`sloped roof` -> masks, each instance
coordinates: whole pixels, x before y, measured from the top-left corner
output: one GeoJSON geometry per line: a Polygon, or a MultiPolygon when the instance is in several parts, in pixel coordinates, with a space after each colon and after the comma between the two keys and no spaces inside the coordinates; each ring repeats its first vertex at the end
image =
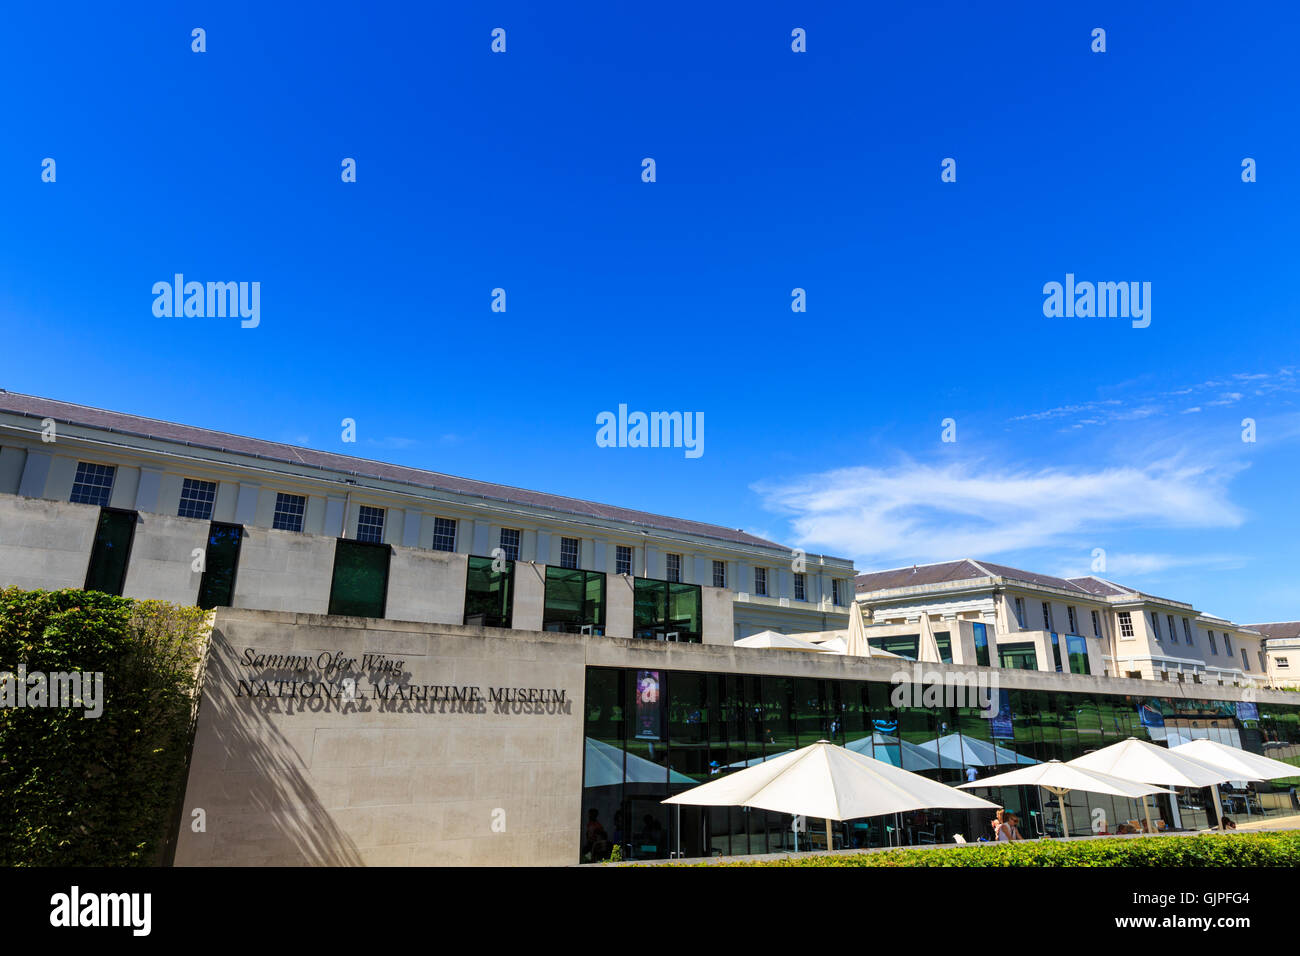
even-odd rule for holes
{"type": "Polygon", "coordinates": [[[1246,625],[1250,629],[1258,631],[1266,638],[1291,638],[1300,637],[1300,622],[1277,622],[1246,625]]]}
{"type": "Polygon", "coordinates": [[[865,573],[858,575],[855,580],[855,590],[859,592],[879,591],[912,586],[920,586],[985,577],[990,575],[973,562],[962,560],[865,573]]]}
{"type": "Polygon", "coordinates": [[[645,526],[652,529],[701,536],[746,545],[790,551],[784,546],[737,530],[701,522],[664,516],[556,495],[295,446],[28,395],[0,390],[0,411],[38,419],[51,418],[58,422],[206,449],[369,478],[398,482],[428,489],[529,506],[552,511],[645,526]]]}

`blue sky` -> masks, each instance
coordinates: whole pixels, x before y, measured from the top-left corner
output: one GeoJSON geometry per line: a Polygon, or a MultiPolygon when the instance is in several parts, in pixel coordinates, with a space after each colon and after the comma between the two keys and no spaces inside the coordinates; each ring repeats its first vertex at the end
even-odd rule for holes
{"type": "Polygon", "coordinates": [[[1245,622],[1300,618],[1294,490],[1300,427],[1296,244],[1295,5],[1123,4],[907,4],[895,9],[788,4],[523,5],[315,4],[285,11],[235,4],[136,4],[128,14],[85,4],[7,10],[0,46],[5,121],[0,154],[0,316],[10,347],[0,351],[0,387],[708,521],[853,558],[863,570],[971,555],[1057,574],[1087,572],[1094,548],[1106,549],[1107,576],[1245,622]],[[1070,272],[1082,280],[1151,282],[1151,327],[1136,330],[1123,318],[1045,318],[1042,287],[1070,272]],[[151,286],[180,272],[197,281],[260,281],[262,322],[153,316],[151,286]],[[595,416],[618,407],[704,413],[706,450],[597,448],[595,416]],[[340,442],[343,417],[357,419],[357,444],[340,442]],[[207,30],[207,53],[191,53],[191,28],[207,30]],[[342,158],[357,159],[357,183],[340,181],[342,158]],[[807,289],[807,313],[790,312],[793,288],[807,289]],[[807,53],[790,51],[792,28],[807,30],[807,53]],[[490,52],[492,28],[507,30],[507,52],[490,52]],[[944,157],[957,159],[957,182],[939,181],[944,157]],[[1241,182],[1242,158],[1257,160],[1258,182],[1241,182]],[[1092,28],[1107,30],[1107,52],[1090,51],[1092,28]],[[642,158],[655,158],[657,182],[641,182],[642,158]],[[957,421],[956,442],[940,442],[942,419],[957,421]],[[57,182],[41,182],[43,158],[56,159],[57,182]],[[495,287],[506,289],[507,312],[489,310],[495,287]],[[1240,440],[1246,417],[1256,419],[1257,442],[1240,440]]]}

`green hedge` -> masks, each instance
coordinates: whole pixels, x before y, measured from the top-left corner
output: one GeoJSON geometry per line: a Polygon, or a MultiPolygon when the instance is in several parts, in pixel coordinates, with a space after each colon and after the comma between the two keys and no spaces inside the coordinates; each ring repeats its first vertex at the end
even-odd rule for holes
{"type": "Polygon", "coordinates": [[[162,861],[181,796],[191,740],[198,667],[207,638],[207,614],[201,610],[76,590],[32,591],[0,588],[0,672],[15,672],[21,662],[29,672],[103,672],[103,715],[89,719],[82,708],[0,708],[0,865],[156,865],[162,861]]]}
{"type": "Polygon", "coordinates": [[[720,864],[730,866],[991,867],[1300,867],[1300,830],[1271,832],[1077,840],[1040,840],[1015,843],[936,848],[930,850],[906,849],[845,855],[808,854],[783,859],[720,864]]]}

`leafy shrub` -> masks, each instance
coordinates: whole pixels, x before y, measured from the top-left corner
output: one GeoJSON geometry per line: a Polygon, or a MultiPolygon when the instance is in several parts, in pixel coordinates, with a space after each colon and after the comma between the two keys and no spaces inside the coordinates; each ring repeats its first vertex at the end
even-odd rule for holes
{"type": "Polygon", "coordinates": [[[181,795],[192,737],[200,665],[208,634],[208,616],[202,610],[77,590],[33,591],[0,588],[0,672],[15,672],[24,663],[28,672],[103,673],[103,715],[92,720],[82,708],[0,708],[0,865],[148,865],[160,863],[181,795]]]}
{"type": "Polygon", "coordinates": [[[1044,840],[1013,843],[936,848],[931,850],[905,849],[860,854],[795,856],[781,859],[723,864],[733,866],[969,867],[1300,867],[1300,831],[1289,831],[1078,840],[1044,840]]]}

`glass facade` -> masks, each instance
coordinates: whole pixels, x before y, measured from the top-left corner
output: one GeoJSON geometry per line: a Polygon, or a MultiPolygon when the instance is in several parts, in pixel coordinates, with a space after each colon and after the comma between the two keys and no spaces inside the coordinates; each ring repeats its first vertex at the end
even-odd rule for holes
{"type": "Polygon", "coordinates": [[[639,578],[635,580],[634,603],[634,637],[699,643],[701,639],[701,586],[644,578],[639,578]]]}
{"type": "Polygon", "coordinates": [[[999,664],[1002,668],[1036,670],[1038,666],[1035,645],[1029,642],[1015,643],[1000,643],[998,644],[999,664]]]}
{"type": "Polygon", "coordinates": [[[391,550],[389,546],[344,539],[337,539],[328,614],[380,618],[384,617],[391,550]]]}
{"type": "Polygon", "coordinates": [[[494,559],[472,556],[468,558],[464,624],[491,627],[512,627],[512,614],[514,562],[504,562],[504,570],[493,570],[494,559]]]}
{"type": "Polygon", "coordinates": [[[987,627],[982,621],[972,624],[976,657],[976,665],[981,666],[991,666],[988,643],[987,627]]]}
{"type": "Polygon", "coordinates": [[[201,579],[197,603],[200,608],[207,610],[217,607],[233,606],[233,594],[244,527],[238,525],[212,523],[204,558],[204,568],[201,579]]]}
{"type": "Polygon", "coordinates": [[[576,570],[548,566],[546,572],[543,629],[549,631],[603,635],[605,628],[606,600],[605,596],[606,576],[600,572],[576,570]]]}
{"type": "MultiPolygon", "coordinates": [[[[909,634],[870,638],[867,643],[871,646],[910,660],[919,660],[920,634],[909,634]]],[[[947,631],[933,632],[942,663],[952,663],[951,634],[947,631]]],[[[987,653],[987,642],[985,648],[987,653]]]]}
{"type": "Polygon", "coordinates": [[[84,589],[120,596],[123,590],[137,517],[135,512],[102,508],[91,552],[84,589]]]}
{"type": "MultiPolygon", "coordinates": [[[[624,860],[775,852],[795,848],[790,815],[754,809],[665,807],[659,801],[705,782],[823,739],[953,786],[1050,759],[1069,760],[1131,736],[1172,746],[1200,736],[1297,764],[1297,779],[1223,794],[1230,814],[1293,813],[1290,790],[1300,779],[1300,707],[1027,690],[1001,691],[996,715],[964,707],[897,707],[891,701],[891,685],[878,682],[615,668],[587,669],[580,860],[607,860],[614,844],[621,846],[624,860]]],[[[950,842],[958,832],[970,842],[991,839],[991,811],[928,810],[831,824],[836,847],[869,847],[950,842]]],[[[1140,802],[1075,791],[1065,797],[1070,833],[1113,832],[1143,817],[1140,802]]],[[[1027,837],[1061,834],[1057,799],[1028,787],[975,791],[1021,816],[1021,832],[1027,837]]],[[[1208,790],[1180,790],[1176,795],[1151,798],[1152,816],[1170,830],[1207,827],[1208,790]]],[[[812,821],[798,839],[799,849],[824,847],[824,824],[812,821]]]]}

